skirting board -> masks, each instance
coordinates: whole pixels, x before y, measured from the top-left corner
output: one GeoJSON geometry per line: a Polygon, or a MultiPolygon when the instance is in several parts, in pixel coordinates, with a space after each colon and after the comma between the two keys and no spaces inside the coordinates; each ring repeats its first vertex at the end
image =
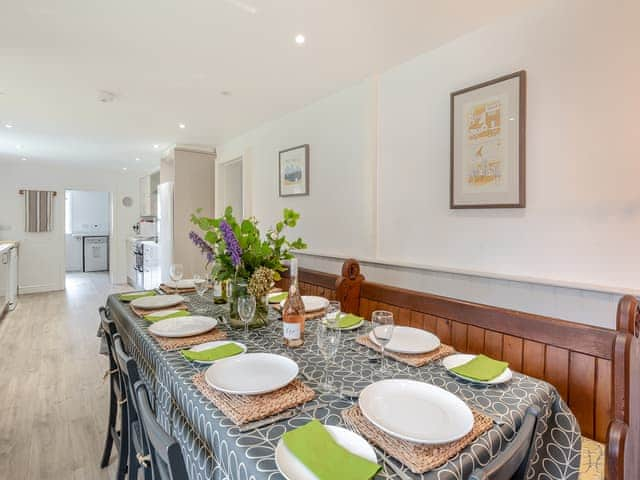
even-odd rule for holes
{"type": "Polygon", "coordinates": [[[64,290],[64,285],[62,286],[55,284],[45,284],[43,285],[38,285],[20,286],[19,289],[18,294],[21,295],[39,293],[44,293],[48,292],[64,290]]]}

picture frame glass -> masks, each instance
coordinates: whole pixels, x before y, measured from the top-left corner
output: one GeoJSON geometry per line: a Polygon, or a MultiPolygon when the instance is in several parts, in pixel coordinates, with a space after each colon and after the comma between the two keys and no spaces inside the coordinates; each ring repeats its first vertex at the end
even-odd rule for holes
{"type": "Polygon", "coordinates": [[[304,195],[308,194],[308,149],[305,145],[280,152],[279,154],[280,196],[304,195]]]}
{"type": "Polygon", "coordinates": [[[521,167],[520,136],[521,114],[520,110],[521,78],[516,75],[501,81],[453,95],[452,102],[452,159],[451,204],[452,208],[460,208],[513,206],[522,206],[521,195],[521,167]]]}

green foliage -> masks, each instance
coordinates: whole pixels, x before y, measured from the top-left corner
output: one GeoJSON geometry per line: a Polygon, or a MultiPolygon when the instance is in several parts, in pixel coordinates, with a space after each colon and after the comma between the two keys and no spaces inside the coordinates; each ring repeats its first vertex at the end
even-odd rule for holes
{"type": "Polygon", "coordinates": [[[300,237],[290,242],[283,233],[288,228],[294,228],[300,218],[300,214],[290,209],[284,208],[282,220],[276,223],[275,228],[267,230],[263,238],[257,221],[254,217],[238,222],[233,214],[232,207],[228,206],[221,217],[211,218],[200,216],[201,209],[191,215],[191,222],[204,232],[203,239],[211,245],[215,255],[215,259],[212,271],[212,277],[222,281],[236,277],[249,279],[259,267],[264,267],[273,271],[273,275],[275,282],[281,278],[280,273],[286,269],[281,262],[293,258],[293,252],[306,249],[307,245],[300,237]],[[222,221],[226,221],[235,235],[242,250],[242,263],[236,270],[233,265],[224,240],[219,228],[222,221]]]}

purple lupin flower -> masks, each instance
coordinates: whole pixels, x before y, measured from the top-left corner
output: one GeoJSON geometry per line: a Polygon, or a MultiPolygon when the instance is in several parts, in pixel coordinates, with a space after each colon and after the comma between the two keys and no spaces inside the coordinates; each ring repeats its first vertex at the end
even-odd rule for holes
{"type": "Polygon", "coordinates": [[[209,244],[199,235],[196,232],[192,231],[189,233],[189,237],[194,244],[199,247],[202,253],[206,255],[207,261],[207,265],[211,264],[214,260],[215,256],[213,250],[209,244]]]}
{"type": "Polygon", "coordinates": [[[242,250],[234,233],[230,225],[225,221],[221,221],[219,228],[222,233],[222,235],[227,247],[227,251],[231,257],[232,265],[236,268],[240,265],[241,261],[242,250]]]}

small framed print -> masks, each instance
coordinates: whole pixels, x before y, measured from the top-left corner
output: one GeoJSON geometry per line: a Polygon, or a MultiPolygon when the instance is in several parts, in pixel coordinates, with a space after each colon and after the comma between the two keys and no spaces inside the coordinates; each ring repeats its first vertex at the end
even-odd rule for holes
{"type": "Polygon", "coordinates": [[[280,197],[307,195],[309,194],[309,145],[306,144],[284,150],[279,152],[279,193],[280,197]]]}
{"type": "Polygon", "coordinates": [[[526,111],[526,71],[520,71],[515,73],[451,93],[451,108],[450,209],[476,208],[525,208],[525,143],[526,111]]]}

